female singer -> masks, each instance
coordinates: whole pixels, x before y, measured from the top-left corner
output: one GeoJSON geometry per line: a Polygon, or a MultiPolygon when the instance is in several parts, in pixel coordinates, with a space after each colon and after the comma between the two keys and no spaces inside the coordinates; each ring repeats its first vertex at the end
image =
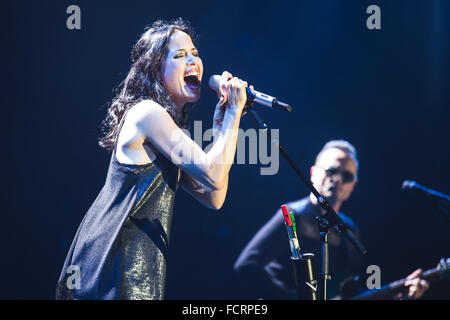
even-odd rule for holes
{"type": "Polygon", "coordinates": [[[220,87],[220,95],[213,118],[214,139],[212,148],[206,153],[181,130],[185,125],[189,105],[200,99],[200,88],[203,72],[203,63],[193,42],[193,31],[185,21],[178,19],[170,22],[157,21],[144,33],[135,45],[132,52],[132,65],[119,93],[110,106],[107,117],[104,121],[105,134],[100,140],[100,146],[112,152],[105,184],[98,196],[82,220],[71,246],[58,282],[56,297],[60,299],[164,299],[166,262],[175,193],[180,186],[204,205],[213,209],[220,209],[225,199],[228,185],[228,174],[235,155],[238,128],[246,101],[246,83],[227,72],[222,73],[220,87]]]}

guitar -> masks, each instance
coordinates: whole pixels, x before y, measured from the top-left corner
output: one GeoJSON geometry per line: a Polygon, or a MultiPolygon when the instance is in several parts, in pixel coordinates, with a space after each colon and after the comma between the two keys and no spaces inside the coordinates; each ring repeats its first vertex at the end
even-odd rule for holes
{"type": "MultiPolygon", "coordinates": [[[[350,299],[353,300],[368,300],[385,299],[388,297],[392,297],[396,294],[402,292],[405,288],[404,284],[408,279],[405,278],[400,280],[393,282],[383,286],[379,289],[369,290],[350,299]]],[[[446,259],[442,258],[437,267],[423,272],[420,278],[426,280],[430,283],[443,279],[450,280],[450,258],[446,259]]]]}

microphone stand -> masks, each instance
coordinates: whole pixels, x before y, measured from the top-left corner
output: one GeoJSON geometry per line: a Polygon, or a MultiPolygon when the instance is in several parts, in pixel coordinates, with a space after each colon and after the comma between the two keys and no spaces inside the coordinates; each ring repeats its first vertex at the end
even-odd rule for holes
{"type": "Polygon", "coordinates": [[[420,192],[425,195],[429,198],[433,200],[435,205],[440,212],[444,215],[444,217],[448,219],[447,221],[450,221],[450,196],[440,192],[423,186],[414,181],[405,180],[402,186],[402,190],[409,189],[417,191],[415,192],[420,192]]]}
{"type": "Polygon", "coordinates": [[[315,279],[314,259],[314,253],[303,253],[299,257],[293,256],[290,258],[293,264],[293,268],[294,278],[296,284],[297,292],[299,299],[303,297],[304,299],[311,300],[318,300],[317,292],[317,283],[315,279]],[[303,287],[300,282],[301,278],[300,275],[300,270],[301,268],[303,273],[307,292],[308,293],[304,294],[301,289],[303,287]]]}
{"type": "Polygon", "coordinates": [[[450,221],[450,201],[440,200],[439,202],[438,200],[436,206],[447,220],[448,221],[450,221]]]}
{"type": "MultiPolygon", "coordinates": [[[[338,229],[355,247],[359,251],[361,255],[365,255],[367,251],[351,230],[347,224],[343,221],[329,204],[326,198],[320,195],[311,182],[301,171],[294,161],[290,157],[287,152],[278,141],[276,141],[279,151],[304,183],[310,190],[317,199],[318,203],[326,212],[324,215],[316,218],[319,227],[322,252],[322,263],[320,283],[321,293],[322,291],[321,297],[323,300],[327,300],[327,280],[331,279],[331,275],[329,275],[329,266],[328,235],[329,228],[336,225],[338,229]]],[[[271,140],[272,139],[270,131],[268,127],[254,109],[254,103],[250,102],[246,106],[244,110],[247,112],[258,128],[264,131],[271,140]]]]}

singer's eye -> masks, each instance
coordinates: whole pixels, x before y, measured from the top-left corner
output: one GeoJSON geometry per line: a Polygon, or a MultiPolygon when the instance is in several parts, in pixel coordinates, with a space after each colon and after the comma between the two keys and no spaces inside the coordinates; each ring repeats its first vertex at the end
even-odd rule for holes
{"type": "Polygon", "coordinates": [[[200,56],[199,55],[199,54],[197,50],[193,50],[195,51],[192,51],[192,55],[194,55],[196,57],[200,56]]]}
{"type": "Polygon", "coordinates": [[[177,53],[172,57],[176,58],[180,58],[184,57],[185,53],[184,55],[184,52],[178,52],[180,53],[177,53]]]}

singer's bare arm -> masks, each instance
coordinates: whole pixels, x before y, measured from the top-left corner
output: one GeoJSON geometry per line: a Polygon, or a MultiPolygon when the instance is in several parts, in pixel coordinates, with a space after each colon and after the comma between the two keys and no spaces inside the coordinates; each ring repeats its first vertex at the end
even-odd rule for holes
{"type": "MultiPolygon", "coordinates": [[[[223,188],[216,190],[211,190],[194,178],[188,174],[183,172],[183,181],[182,185],[183,189],[205,206],[217,210],[221,208],[225,200],[227,192],[229,178],[227,174],[226,179],[223,188]]],[[[222,130],[224,117],[227,108],[230,104],[237,103],[234,99],[236,98],[230,96],[228,100],[229,91],[224,84],[225,80],[228,80],[232,78],[231,74],[225,71],[222,75],[220,88],[214,88],[217,92],[219,100],[218,104],[217,104],[213,119],[213,130],[219,132],[222,130]]],[[[225,170],[229,171],[231,167],[231,163],[225,164],[228,166],[225,170]]],[[[238,130],[240,124],[236,123],[234,130],[238,130]]],[[[243,85],[247,86],[246,81],[243,85]]],[[[249,87],[253,89],[253,85],[249,87]]]]}
{"type": "Polygon", "coordinates": [[[210,207],[219,208],[223,202],[228,182],[228,174],[235,154],[240,117],[246,100],[245,89],[246,83],[234,78],[228,82],[228,91],[229,103],[224,114],[220,129],[215,137],[212,148],[206,153],[176,125],[165,109],[155,102],[148,100],[139,103],[128,111],[126,121],[134,123],[143,141],[147,140],[159,151],[178,166],[190,177],[201,183],[211,190],[221,190],[217,192],[212,191],[207,195],[199,195],[192,189],[194,196],[203,203],[207,200],[210,207]]]}
{"type": "Polygon", "coordinates": [[[214,190],[206,188],[206,186],[199,183],[199,181],[193,178],[189,175],[183,172],[183,176],[182,188],[193,197],[205,206],[211,209],[217,210],[221,208],[225,200],[228,187],[228,174],[226,177],[226,181],[224,186],[222,189],[214,190]]]}
{"type": "MultiPolygon", "coordinates": [[[[183,181],[182,185],[183,189],[205,206],[217,210],[221,208],[226,198],[229,178],[227,174],[223,188],[216,190],[209,189],[187,173],[183,172],[183,181]]],[[[217,92],[219,101],[216,107],[213,119],[213,130],[219,132],[222,130],[225,111],[227,110],[227,106],[230,106],[230,103],[236,103],[233,97],[227,98],[230,93],[224,84],[225,80],[228,80],[232,78],[231,74],[225,71],[221,77],[221,84],[220,88],[214,88],[217,92]]],[[[228,168],[224,169],[229,171],[231,167],[231,163],[227,163],[228,168]]],[[[240,124],[236,123],[234,130],[238,130],[240,124]]],[[[249,87],[253,90],[253,85],[249,87]]],[[[245,87],[247,84],[245,81],[245,87]]]]}
{"type": "MultiPolygon", "coordinates": [[[[183,189],[205,206],[216,210],[221,208],[225,200],[228,187],[228,175],[226,176],[226,180],[223,187],[217,190],[211,190],[187,173],[183,172],[183,181],[182,185],[183,189]]],[[[226,107],[225,102],[226,98],[223,96],[228,93],[223,91],[223,95],[218,94],[220,100],[216,107],[216,108],[213,120],[213,130],[220,132],[223,128],[223,123],[226,107]]],[[[226,163],[224,170],[230,171],[231,163],[226,163]]],[[[223,77],[231,77],[231,74],[224,72],[223,77]]],[[[239,127],[239,123],[238,122],[233,130],[237,131],[239,127]]],[[[237,140],[237,135],[235,137],[237,140]]]]}

